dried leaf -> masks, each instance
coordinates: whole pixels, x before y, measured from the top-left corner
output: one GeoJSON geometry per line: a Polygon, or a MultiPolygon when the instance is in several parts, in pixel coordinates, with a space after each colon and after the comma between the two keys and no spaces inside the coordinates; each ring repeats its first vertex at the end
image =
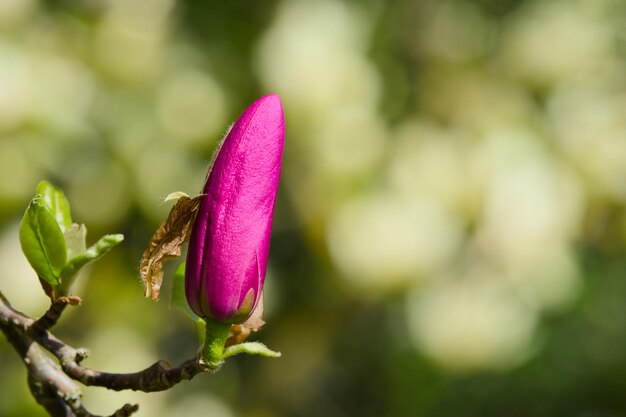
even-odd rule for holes
{"type": "Polygon", "coordinates": [[[262,318],[263,312],[263,292],[261,292],[257,305],[254,310],[250,317],[241,325],[255,332],[259,330],[265,323],[262,318]]]}
{"type": "Polygon", "coordinates": [[[230,326],[230,335],[225,343],[225,347],[229,347],[238,344],[243,343],[247,338],[250,335],[251,331],[249,328],[242,325],[234,325],[236,324],[230,326]]]}
{"type": "Polygon", "coordinates": [[[193,224],[200,202],[202,195],[191,198],[181,193],[176,204],[172,208],[166,220],[162,222],[152,237],[147,248],[144,252],[140,266],[140,275],[145,287],[145,296],[157,301],[163,278],[163,273],[162,269],[166,261],[177,258],[181,255],[181,248],[184,243],[189,240],[193,224]]]}
{"type": "Polygon", "coordinates": [[[177,191],[177,192],[170,193],[169,195],[165,197],[164,202],[172,201],[175,200],[179,200],[184,197],[189,198],[190,198],[189,195],[181,191],[177,191]]]}

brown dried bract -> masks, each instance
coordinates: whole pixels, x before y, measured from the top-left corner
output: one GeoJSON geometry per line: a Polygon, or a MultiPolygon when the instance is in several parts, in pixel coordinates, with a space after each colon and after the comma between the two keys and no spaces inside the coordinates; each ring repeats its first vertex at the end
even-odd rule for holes
{"type": "Polygon", "coordinates": [[[252,331],[257,332],[266,322],[262,319],[263,311],[263,296],[262,292],[256,307],[252,314],[243,324],[235,325],[231,325],[230,331],[231,335],[227,340],[226,347],[242,343],[245,341],[252,331]]]}
{"type": "Polygon", "coordinates": [[[249,318],[241,325],[255,332],[259,330],[266,322],[262,319],[264,307],[263,302],[263,292],[261,292],[257,305],[249,318]]]}
{"type": "Polygon", "coordinates": [[[246,340],[249,335],[251,330],[243,325],[231,325],[230,330],[230,335],[225,343],[225,347],[227,347],[242,343],[246,340]]]}
{"type": "Polygon", "coordinates": [[[145,296],[157,301],[163,278],[163,273],[162,269],[166,261],[177,258],[181,255],[181,246],[189,240],[193,224],[200,202],[202,194],[192,198],[182,193],[174,193],[167,197],[166,202],[172,195],[179,200],[172,208],[168,216],[160,225],[152,237],[146,250],[144,251],[140,265],[140,275],[145,288],[145,296]]]}

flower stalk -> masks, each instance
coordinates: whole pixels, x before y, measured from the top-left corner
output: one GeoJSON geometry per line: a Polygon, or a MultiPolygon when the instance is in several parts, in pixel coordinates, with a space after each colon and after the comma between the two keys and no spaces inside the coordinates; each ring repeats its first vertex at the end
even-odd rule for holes
{"type": "Polygon", "coordinates": [[[204,343],[200,355],[200,360],[202,364],[212,371],[217,370],[223,362],[224,351],[226,342],[229,336],[230,325],[210,319],[205,319],[205,334],[204,343]]]}

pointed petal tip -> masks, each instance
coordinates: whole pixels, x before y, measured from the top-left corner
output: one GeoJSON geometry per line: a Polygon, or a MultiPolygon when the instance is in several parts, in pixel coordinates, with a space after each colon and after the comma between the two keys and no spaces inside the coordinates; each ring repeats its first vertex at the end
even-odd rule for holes
{"type": "Polygon", "coordinates": [[[257,100],[255,104],[256,104],[260,107],[262,107],[264,112],[272,113],[276,113],[283,114],[283,110],[282,103],[278,94],[270,94],[263,96],[257,100]]]}
{"type": "Polygon", "coordinates": [[[281,105],[281,100],[279,95],[275,93],[270,93],[259,98],[258,101],[269,102],[273,102],[276,104],[281,105]]]}

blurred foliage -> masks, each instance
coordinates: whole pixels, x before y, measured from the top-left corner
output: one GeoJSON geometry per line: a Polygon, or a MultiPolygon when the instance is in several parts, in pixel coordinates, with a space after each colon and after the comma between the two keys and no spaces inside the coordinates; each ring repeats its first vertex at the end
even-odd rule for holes
{"type": "MultiPolygon", "coordinates": [[[[626,289],[624,251],[626,244],[626,6],[619,0],[369,0],[181,1],[167,0],[3,0],[0,5],[0,287],[17,308],[36,316],[45,310],[46,299],[19,248],[18,223],[39,179],[50,179],[66,191],[76,221],[87,224],[94,236],[122,232],[127,240],[77,281],[84,305],[66,316],[58,330],[71,343],[93,349],[87,365],[113,371],[132,371],[161,358],[176,362],[194,354],[197,346],[194,326],[166,304],[143,299],[138,274],[139,257],[151,234],[170,207],[161,200],[172,191],[199,191],[216,143],[246,105],[263,93],[279,92],[286,108],[287,134],[282,183],[277,206],[265,300],[267,326],[256,336],[284,353],[282,359],[235,358],[217,376],[203,376],[167,392],[147,395],[86,389],[86,405],[98,413],[111,412],[111,403],[140,402],[143,416],[197,415],[257,417],[284,416],[617,416],[626,415],[626,289]]],[[[7,343],[0,343],[0,416],[43,415],[27,392],[24,372],[7,343]]]]}

